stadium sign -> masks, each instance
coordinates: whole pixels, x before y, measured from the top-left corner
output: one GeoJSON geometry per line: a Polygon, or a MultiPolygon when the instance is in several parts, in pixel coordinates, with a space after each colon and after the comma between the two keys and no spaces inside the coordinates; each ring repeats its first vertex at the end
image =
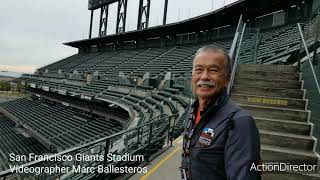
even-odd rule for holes
{"type": "Polygon", "coordinates": [[[30,83],[30,87],[32,88],[36,88],[36,84],[32,83],[30,83]]]}
{"type": "Polygon", "coordinates": [[[73,97],[75,96],[79,96],[81,94],[74,92],[69,92],[69,95],[73,97]]]}
{"type": "Polygon", "coordinates": [[[70,104],[65,102],[62,102],[62,105],[66,106],[70,106],[70,104]]]}
{"type": "Polygon", "coordinates": [[[88,95],[81,94],[80,98],[83,99],[92,101],[90,100],[92,100],[92,96],[88,96],[88,95]]]}
{"type": "Polygon", "coordinates": [[[67,95],[67,91],[65,90],[58,89],[58,94],[65,95],[67,95]]]}
{"type": "Polygon", "coordinates": [[[47,86],[42,86],[42,90],[47,91],[49,91],[51,89],[47,86]]]}

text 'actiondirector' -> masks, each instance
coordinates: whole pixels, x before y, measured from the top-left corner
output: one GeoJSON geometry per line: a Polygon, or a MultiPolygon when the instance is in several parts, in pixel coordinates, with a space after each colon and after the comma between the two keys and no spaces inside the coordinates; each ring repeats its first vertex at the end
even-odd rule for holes
{"type": "Polygon", "coordinates": [[[318,171],[317,165],[313,164],[315,163],[303,162],[295,162],[277,161],[278,162],[272,161],[265,161],[257,163],[252,163],[250,167],[250,171],[257,171],[265,173],[272,173],[291,172],[300,172],[309,173],[307,172],[313,173],[318,171]]]}
{"type": "Polygon", "coordinates": [[[125,161],[128,162],[128,161],[135,162],[140,162],[144,161],[144,156],[142,155],[133,155],[126,153],[121,155],[117,154],[108,153],[106,156],[98,154],[86,154],[78,153],[74,155],[62,155],[58,154],[46,155],[39,155],[32,153],[27,154],[29,155],[17,155],[13,153],[9,153],[9,161],[14,162],[38,161],[44,161],[59,162],[86,161],[84,162],[96,161],[100,161],[100,162],[104,161],[113,162],[125,161]]]}

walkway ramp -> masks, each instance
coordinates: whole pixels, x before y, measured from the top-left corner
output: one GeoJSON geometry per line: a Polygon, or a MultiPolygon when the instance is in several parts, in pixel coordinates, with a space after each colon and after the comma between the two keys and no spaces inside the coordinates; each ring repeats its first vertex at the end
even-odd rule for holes
{"type": "Polygon", "coordinates": [[[182,143],[182,138],[181,136],[173,142],[173,146],[171,147],[159,156],[149,163],[148,168],[148,173],[144,174],[136,174],[129,179],[132,180],[180,180],[180,174],[179,170],[181,157],[182,143]]]}

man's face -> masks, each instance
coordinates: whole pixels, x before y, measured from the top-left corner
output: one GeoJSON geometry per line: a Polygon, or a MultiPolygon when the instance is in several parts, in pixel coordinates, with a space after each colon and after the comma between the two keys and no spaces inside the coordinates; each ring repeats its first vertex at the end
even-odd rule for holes
{"type": "Polygon", "coordinates": [[[198,97],[200,99],[209,99],[218,95],[228,84],[228,76],[226,72],[226,65],[227,61],[223,53],[216,52],[204,51],[197,55],[193,65],[192,74],[192,88],[194,92],[198,97]]]}

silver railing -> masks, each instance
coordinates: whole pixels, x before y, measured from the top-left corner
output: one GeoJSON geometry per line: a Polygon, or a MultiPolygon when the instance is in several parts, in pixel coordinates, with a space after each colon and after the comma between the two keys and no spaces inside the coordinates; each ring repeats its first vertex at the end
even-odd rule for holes
{"type": "MultiPolygon", "coordinates": [[[[19,168],[27,168],[36,170],[41,168],[54,168],[55,166],[69,168],[73,169],[73,166],[77,167],[79,166],[85,168],[90,167],[96,170],[98,165],[101,165],[105,167],[112,165],[118,167],[128,166],[129,167],[136,167],[140,164],[147,164],[151,159],[152,154],[156,153],[165,144],[169,145],[173,139],[170,137],[176,127],[172,126],[178,116],[175,114],[170,116],[164,115],[160,115],[149,120],[148,122],[130,129],[119,132],[93,141],[55,154],[48,154],[46,158],[17,165],[18,169],[9,170],[11,169],[0,172],[0,180],[13,179],[11,178],[32,179],[39,179],[37,180],[64,178],[73,179],[82,173],[71,171],[67,173],[61,173],[57,172],[50,174],[42,172],[36,175],[35,173],[19,173],[19,168]],[[138,161],[122,162],[110,161],[106,158],[109,153],[117,155],[122,155],[126,154],[133,155],[140,155],[144,157],[138,161]],[[104,157],[103,159],[96,159],[88,161],[82,160],[76,160],[76,156],[87,156],[85,155],[104,157]],[[55,160],[60,157],[71,157],[71,159],[67,161],[55,160]]],[[[90,178],[102,178],[104,179],[113,178],[119,174],[105,173],[98,173],[94,173],[83,174],[83,179],[87,176],[93,176],[90,178]]]]}
{"type": "MultiPolygon", "coordinates": [[[[312,61],[312,55],[314,60],[318,50],[317,45],[319,39],[318,35],[320,34],[315,31],[320,31],[320,30],[315,28],[320,21],[319,15],[310,23],[305,24],[304,28],[300,23],[297,24],[301,40],[300,45],[299,55],[297,65],[298,72],[302,72],[303,82],[303,88],[306,89],[305,98],[308,99],[307,108],[311,112],[310,117],[310,122],[314,124],[312,135],[318,139],[320,139],[320,123],[319,119],[320,95],[319,79],[320,75],[320,66],[315,63],[315,61],[312,61]]],[[[319,153],[320,151],[319,140],[316,145],[313,150],[319,153]]]]}
{"type": "Polygon", "coordinates": [[[238,25],[231,48],[229,52],[229,55],[233,61],[232,60],[231,67],[231,72],[230,83],[229,83],[227,91],[229,96],[231,95],[231,92],[234,82],[237,69],[237,63],[239,55],[241,45],[243,37],[246,27],[246,22],[245,24],[242,20],[242,16],[240,16],[238,25]]]}
{"type": "MultiPolygon", "coordinates": [[[[313,75],[314,81],[316,85],[319,95],[320,95],[320,89],[319,84],[316,73],[315,72],[314,68],[310,55],[305,39],[303,35],[302,28],[301,29],[301,25],[300,23],[296,24],[298,25],[299,30],[302,42],[305,49],[306,54],[307,58],[308,61],[313,75]]],[[[316,53],[317,52],[314,52],[314,56],[316,53]]],[[[299,60],[298,60],[299,62],[301,61],[299,60]]]]}

